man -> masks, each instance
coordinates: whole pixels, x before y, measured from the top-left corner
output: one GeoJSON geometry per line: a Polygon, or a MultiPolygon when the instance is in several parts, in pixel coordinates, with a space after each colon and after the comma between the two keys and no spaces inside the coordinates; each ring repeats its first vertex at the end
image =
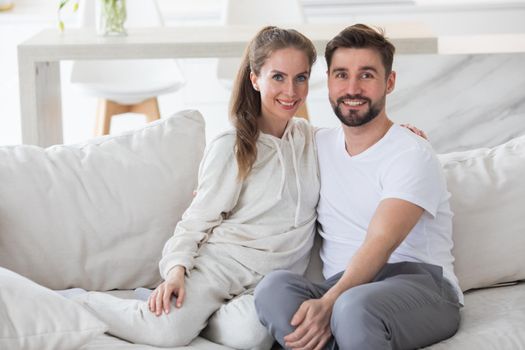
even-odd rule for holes
{"type": "Polygon", "coordinates": [[[319,231],[323,239],[321,251],[325,281],[318,284],[312,283],[303,277],[286,271],[277,271],[267,276],[256,289],[255,303],[261,321],[283,347],[297,349],[409,349],[426,346],[452,336],[459,326],[459,311],[463,297],[453,270],[451,214],[446,183],[438,161],[428,142],[389,120],[385,112],[386,95],[394,90],[396,74],[391,70],[395,48],[382,34],[367,26],[358,24],[345,29],[327,44],[325,55],[327,61],[329,97],[335,113],[342,123],[340,128],[320,130],[316,135],[321,179],[321,193],[318,208],[319,231]]]}

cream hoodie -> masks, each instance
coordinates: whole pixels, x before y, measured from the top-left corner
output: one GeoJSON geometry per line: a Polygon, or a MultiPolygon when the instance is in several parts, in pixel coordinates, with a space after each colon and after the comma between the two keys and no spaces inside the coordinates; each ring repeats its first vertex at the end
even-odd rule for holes
{"type": "Polygon", "coordinates": [[[302,274],[307,265],[315,231],[316,207],[319,197],[319,176],[313,129],[305,120],[294,118],[289,122],[281,139],[270,135],[261,133],[257,141],[257,159],[249,176],[243,181],[237,180],[238,168],[234,153],[235,131],[230,131],[220,135],[209,144],[199,170],[199,182],[196,196],[176,227],[174,234],[165,244],[162,258],[159,264],[161,275],[165,279],[170,269],[177,265],[183,265],[189,274],[194,266],[194,260],[199,254],[199,248],[204,244],[212,245],[251,270],[263,275],[275,269],[290,269],[302,274]]]}

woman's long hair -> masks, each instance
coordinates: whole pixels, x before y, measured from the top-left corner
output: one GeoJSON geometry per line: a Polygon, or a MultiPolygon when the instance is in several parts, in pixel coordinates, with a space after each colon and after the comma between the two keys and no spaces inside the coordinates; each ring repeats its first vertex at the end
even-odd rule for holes
{"type": "Polygon", "coordinates": [[[259,135],[257,120],[261,115],[261,94],[253,88],[250,78],[251,71],[258,77],[262,67],[270,55],[277,50],[288,48],[295,48],[305,53],[309,62],[310,70],[316,59],[316,51],[312,42],[306,37],[294,29],[284,29],[273,26],[267,26],[259,31],[246,48],[235,81],[230,102],[230,118],[236,130],[235,154],[238,166],[238,179],[243,180],[248,176],[257,157],[257,151],[256,142],[259,135]]]}

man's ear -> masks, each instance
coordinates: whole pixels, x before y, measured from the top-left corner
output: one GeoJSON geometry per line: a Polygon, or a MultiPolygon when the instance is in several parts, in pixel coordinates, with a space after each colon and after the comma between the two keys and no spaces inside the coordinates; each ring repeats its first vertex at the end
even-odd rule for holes
{"type": "Polygon", "coordinates": [[[391,71],[387,79],[386,84],[386,90],[387,94],[391,93],[394,90],[395,86],[396,77],[396,73],[395,71],[391,71]]]}

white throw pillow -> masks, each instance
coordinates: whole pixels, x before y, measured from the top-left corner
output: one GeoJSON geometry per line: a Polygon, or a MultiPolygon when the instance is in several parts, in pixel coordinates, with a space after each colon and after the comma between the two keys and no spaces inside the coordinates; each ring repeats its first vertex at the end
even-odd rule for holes
{"type": "Polygon", "coordinates": [[[115,136],[107,136],[76,145],[58,145],[46,149],[27,145],[0,147],[0,265],[19,273],[51,289],[78,287],[90,290],[131,289],[144,286],[155,287],[160,281],[158,266],[163,246],[192,199],[192,193],[196,186],[198,167],[205,147],[204,120],[198,111],[182,111],[171,117],[149,124],[142,129],[115,136]]]}
{"type": "Polygon", "coordinates": [[[50,290],[35,283],[11,271],[0,267],[0,349],[49,350],[62,349],[60,350],[77,349],[92,339],[104,333],[107,328],[105,324],[98,320],[82,307],[50,290]]]}
{"type": "Polygon", "coordinates": [[[491,149],[487,148],[441,155],[440,158],[447,178],[448,188],[452,195],[451,206],[454,213],[453,226],[455,268],[462,290],[489,286],[499,283],[525,279],[525,135],[491,149]]]}

